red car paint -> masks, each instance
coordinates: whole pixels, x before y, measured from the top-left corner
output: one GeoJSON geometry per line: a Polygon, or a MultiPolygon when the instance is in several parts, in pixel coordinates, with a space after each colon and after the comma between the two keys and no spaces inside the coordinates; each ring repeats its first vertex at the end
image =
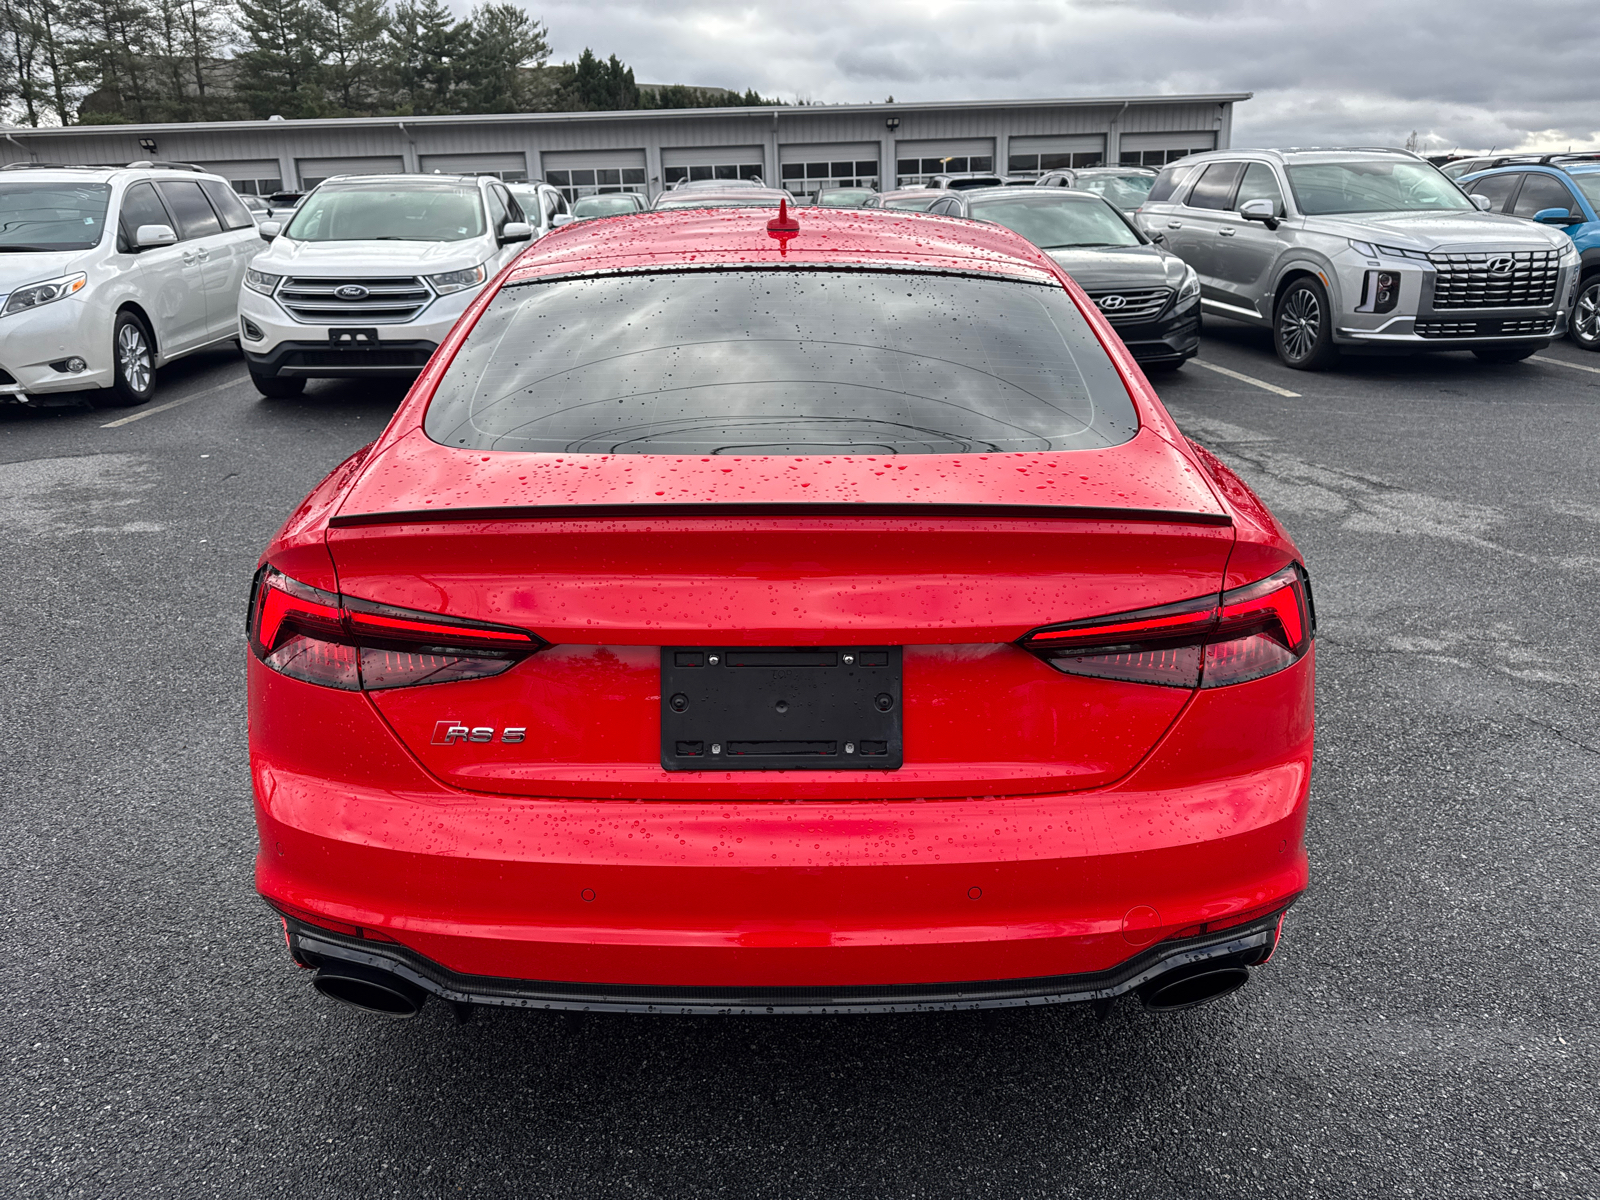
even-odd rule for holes
{"type": "MultiPolygon", "coordinates": [[[[337,467],[280,529],[261,562],[315,590],[406,610],[529,630],[550,645],[493,677],[361,693],[315,685],[249,660],[252,773],[261,841],[256,885],[298,931],[303,962],[358,943],[395,944],[440,995],[525,1004],[462,978],[588,985],[591,994],[865,989],[1094,976],[1235,923],[1265,919],[1271,953],[1279,914],[1307,885],[1303,833],[1312,754],[1314,653],[1308,635],[1294,665],[1248,682],[1199,690],[1060,673],[1019,642],[1039,627],[1174,604],[1250,585],[1300,561],[1295,545],[1241,479],[1181,435],[1099,311],[1044,254],[1002,228],[913,214],[805,209],[796,232],[770,237],[760,209],[663,213],[573,225],[538,242],[490,285],[439,350],[377,442],[337,467]],[[442,372],[499,288],[538,275],[781,261],[787,264],[871,263],[1054,280],[1071,295],[1125,381],[1141,425],[1133,440],[1110,449],[1018,454],[745,457],[477,452],[434,443],[421,424],[442,372]],[[658,761],[661,645],[836,646],[903,645],[905,765],[897,770],[669,772],[658,761]],[[492,731],[485,741],[437,737],[454,726],[492,731]]],[[[1056,987],[1052,999],[1113,992],[1056,987]]]]}

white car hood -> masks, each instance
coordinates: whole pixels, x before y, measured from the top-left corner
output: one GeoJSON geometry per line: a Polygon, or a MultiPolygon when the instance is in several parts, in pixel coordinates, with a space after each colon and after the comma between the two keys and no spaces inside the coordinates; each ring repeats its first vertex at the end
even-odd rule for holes
{"type": "Polygon", "coordinates": [[[1379,214],[1311,217],[1306,219],[1322,231],[1339,234],[1358,240],[1388,244],[1427,251],[1443,247],[1547,249],[1559,247],[1567,238],[1564,232],[1556,232],[1522,219],[1484,212],[1397,212],[1379,214]]]}
{"type": "Polygon", "coordinates": [[[435,274],[474,267],[492,257],[493,245],[486,236],[453,242],[393,241],[344,241],[312,242],[292,240],[279,236],[252,263],[253,268],[264,273],[327,276],[435,274]]]}
{"type": "Polygon", "coordinates": [[[18,287],[59,277],[72,271],[71,263],[83,252],[52,253],[48,252],[26,252],[22,253],[0,253],[0,294],[8,294],[18,287]]]}

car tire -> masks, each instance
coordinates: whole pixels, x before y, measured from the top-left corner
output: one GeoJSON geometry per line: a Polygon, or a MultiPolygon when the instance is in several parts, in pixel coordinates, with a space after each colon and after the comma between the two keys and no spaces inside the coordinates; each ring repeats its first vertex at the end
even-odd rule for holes
{"type": "Polygon", "coordinates": [[[1489,347],[1473,350],[1474,355],[1484,362],[1506,364],[1523,361],[1545,347],[1537,345],[1532,346],[1511,346],[1489,347]]]}
{"type": "Polygon", "coordinates": [[[136,406],[148,402],[156,392],[153,340],[144,322],[135,312],[125,310],[117,314],[113,327],[112,341],[113,379],[111,389],[113,403],[123,406],[136,406]]]}
{"type": "Polygon", "coordinates": [[[1593,273],[1581,281],[1572,314],[1569,329],[1570,339],[1581,348],[1590,351],[1600,351],[1600,273],[1593,273]]]}
{"type": "Polygon", "coordinates": [[[251,380],[258,393],[265,398],[284,399],[302,395],[305,387],[305,379],[301,377],[269,376],[251,371],[251,380]]]}
{"type": "Polygon", "coordinates": [[[1273,326],[1274,346],[1281,361],[1292,370],[1325,370],[1337,361],[1340,352],[1332,339],[1332,310],[1326,288],[1312,276],[1302,276],[1291,283],[1279,299],[1274,312],[1273,326]]]}

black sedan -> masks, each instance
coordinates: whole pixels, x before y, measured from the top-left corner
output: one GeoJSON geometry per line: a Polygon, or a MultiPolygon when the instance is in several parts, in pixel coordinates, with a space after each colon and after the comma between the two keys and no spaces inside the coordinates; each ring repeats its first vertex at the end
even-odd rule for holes
{"type": "Polygon", "coordinates": [[[1057,261],[1101,309],[1137,360],[1148,370],[1176,369],[1197,352],[1200,319],[1198,278],[1192,268],[1144,235],[1115,205],[1094,194],[1061,189],[996,188],[940,193],[926,210],[931,214],[955,216],[998,223],[1032,241],[1057,261]]]}

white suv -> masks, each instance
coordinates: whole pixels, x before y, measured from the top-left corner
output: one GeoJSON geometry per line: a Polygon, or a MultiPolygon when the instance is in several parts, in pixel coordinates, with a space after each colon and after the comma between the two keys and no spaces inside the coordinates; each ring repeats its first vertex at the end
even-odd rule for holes
{"type": "Polygon", "coordinates": [[[226,180],[188,168],[139,166],[127,168],[38,167],[23,163],[0,171],[0,399],[18,404],[52,393],[106,388],[115,403],[140,404],[155,394],[155,368],[191,351],[237,338],[237,294],[246,269],[260,249],[255,223],[226,180]]]}
{"type": "Polygon", "coordinates": [[[266,397],[286,397],[302,392],[306,378],[414,377],[481,289],[533,235],[520,204],[498,179],[465,175],[335,176],[309,193],[287,224],[263,222],[259,232],[271,245],[250,267],[239,302],[239,330],[254,385],[266,397]]]}

